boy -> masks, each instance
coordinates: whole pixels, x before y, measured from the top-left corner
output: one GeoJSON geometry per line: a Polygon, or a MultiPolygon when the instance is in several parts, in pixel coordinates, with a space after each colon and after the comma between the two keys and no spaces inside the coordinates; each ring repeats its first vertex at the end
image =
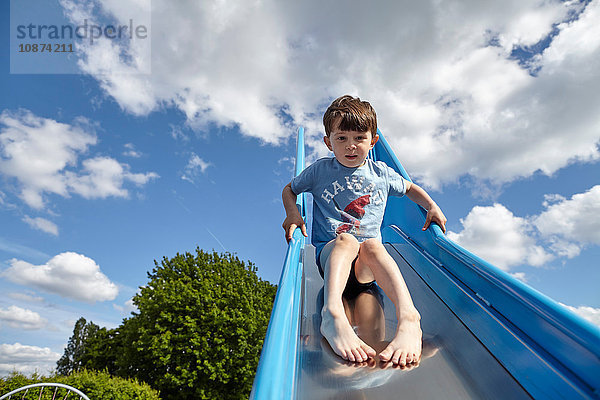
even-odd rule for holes
{"type": "Polygon", "coordinates": [[[398,323],[394,338],[379,355],[380,360],[402,366],[419,361],[421,354],[421,340],[420,315],[414,306],[409,292],[396,264],[381,242],[380,229],[388,195],[399,196],[405,195],[428,211],[423,230],[427,229],[431,222],[436,222],[445,233],[446,218],[441,210],[422,188],[404,179],[384,163],[367,159],[368,153],[378,140],[376,114],[368,102],[349,96],[341,96],[330,105],[323,118],[326,134],[323,141],[334,154],[334,158],[323,158],[310,165],[284,188],[282,195],[286,215],[283,225],[288,242],[296,227],[300,227],[303,234],[307,236],[305,224],[295,205],[297,194],[310,191],[314,197],[312,242],[316,249],[317,264],[324,281],[324,300],[320,330],[336,354],[351,362],[362,362],[375,357],[377,352],[356,335],[344,311],[343,291],[360,292],[378,284],[395,305],[398,323]]]}

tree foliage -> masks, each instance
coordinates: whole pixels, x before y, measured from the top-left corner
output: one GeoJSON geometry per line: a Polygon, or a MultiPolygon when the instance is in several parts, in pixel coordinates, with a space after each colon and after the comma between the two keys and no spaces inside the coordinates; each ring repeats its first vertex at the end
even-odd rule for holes
{"type": "Polygon", "coordinates": [[[99,326],[91,322],[87,323],[86,319],[82,317],[75,323],[73,334],[69,340],[63,356],[57,361],[57,372],[62,375],[68,375],[73,372],[80,370],[85,362],[85,355],[87,351],[86,347],[90,338],[96,336],[99,329],[99,326]]]}
{"type": "Polygon", "coordinates": [[[75,365],[96,369],[105,369],[118,376],[133,377],[150,384],[161,392],[161,397],[168,399],[199,398],[215,398],[230,399],[247,398],[250,392],[277,287],[257,277],[255,265],[247,263],[228,253],[224,254],[210,253],[197,249],[195,253],[178,254],[170,259],[165,257],[148,275],[149,281],[132,300],[139,310],[114,330],[90,329],[75,365]]]}
{"type": "MultiPolygon", "coordinates": [[[[107,371],[90,371],[82,369],[67,376],[58,375],[46,377],[35,374],[30,377],[15,372],[6,377],[0,379],[0,395],[4,394],[27,385],[38,383],[49,382],[66,384],[80,390],[91,399],[116,400],[160,400],[159,393],[147,384],[141,383],[136,380],[110,376],[107,371]]],[[[26,394],[22,391],[13,396],[18,399],[45,400],[64,398],[67,393],[66,389],[56,389],[56,395],[53,389],[47,388],[40,393],[40,389],[32,389],[26,394]]]]}

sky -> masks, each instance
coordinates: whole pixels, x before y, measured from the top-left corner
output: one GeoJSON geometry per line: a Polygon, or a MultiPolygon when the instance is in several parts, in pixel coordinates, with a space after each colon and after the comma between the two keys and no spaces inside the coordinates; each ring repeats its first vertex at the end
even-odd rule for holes
{"type": "Polygon", "coordinates": [[[347,1],[233,1],[110,0],[82,2],[70,0],[8,0],[0,2],[1,52],[0,101],[0,376],[12,371],[48,373],[62,354],[78,317],[112,329],[135,310],[131,300],[157,261],[198,248],[232,253],[255,264],[262,279],[278,283],[285,254],[281,192],[292,176],[298,126],[306,127],[308,160],[326,156],[321,118],[332,99],[347,93],[371,102],[377,112],[379,127],[413,180],[429,192],[447,216],[448,237],[595,324],[600,326],[600,163],[600,0],[578,1],[347,1]],[[83,27],[71,38],[68,30],[52,32],[51,26],[83,27]],[[41,44],[52,44],[53,52],[41,51],[41,44]]]}

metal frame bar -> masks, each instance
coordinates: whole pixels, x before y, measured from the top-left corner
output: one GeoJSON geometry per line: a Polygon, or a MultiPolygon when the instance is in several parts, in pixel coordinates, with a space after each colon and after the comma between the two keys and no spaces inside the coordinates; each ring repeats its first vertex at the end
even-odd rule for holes
{"type": "Polygon", "coordinates": [[[40,398],[44,387],[51,387],[62,388],[66,389],[71,392],[75,393],[85,400],[90,400],[86,395],[77,389],[68,385],[59,383],[37,383],[35,384],[31,384],[14,390],[0,397],[0,400],[3,400],[9,398],[13,395],[24,390],[27,392],[29,389],[39,387],[41,388],[40,393],[40,398]]]}

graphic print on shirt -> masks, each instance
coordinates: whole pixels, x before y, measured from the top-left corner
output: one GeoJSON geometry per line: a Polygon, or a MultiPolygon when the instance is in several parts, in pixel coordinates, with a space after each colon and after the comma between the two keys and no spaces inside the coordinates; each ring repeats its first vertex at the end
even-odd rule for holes
{"type": "Polygon", "coordinates": [[[378,176],[369,177],[358,174],[341,175],[321,187],[319,191],[320,199],[325,202],[327,225],[326,230],[330,238],[345,232],[360,237],[377,237],[379,228],[380,220],[374,221],[374,216],[379,214],[385,206],[386,193],[384,193],[384,186],[377,182],[378,176]]]}
{"type": "MultiPolygon", "coordinates": [[[[360,193],[360,192],[371,195],[370,203],[378,205],[384,201],[384,196],[381,189],[376,190],[375,184],[371,182],[367,184],[364,176],[356,177],[358,176],[345,176],[346,185],[340,185],[337,180],[333,181],[330,188],[325,188],[320,196],[325,202],[330,203],[332,199],[340,193],[349,190],[354,193],[360,193]]],[[[339,205],[337,208],[340,209],[339,205]]]]}
{"type": "Polygon", "coordinates": [[[343,212],[334,197],[333,201],[338,212],[340,212],[341,218],[344,223],[337,227],[336,232],[337,235],[344,233],[352,233],[360,236],[360,227],[361,223],[360,221],[365,214],[364,207],[370,203],[370,195],[364,195],[352,201],[345,207],[343,212]]]}

